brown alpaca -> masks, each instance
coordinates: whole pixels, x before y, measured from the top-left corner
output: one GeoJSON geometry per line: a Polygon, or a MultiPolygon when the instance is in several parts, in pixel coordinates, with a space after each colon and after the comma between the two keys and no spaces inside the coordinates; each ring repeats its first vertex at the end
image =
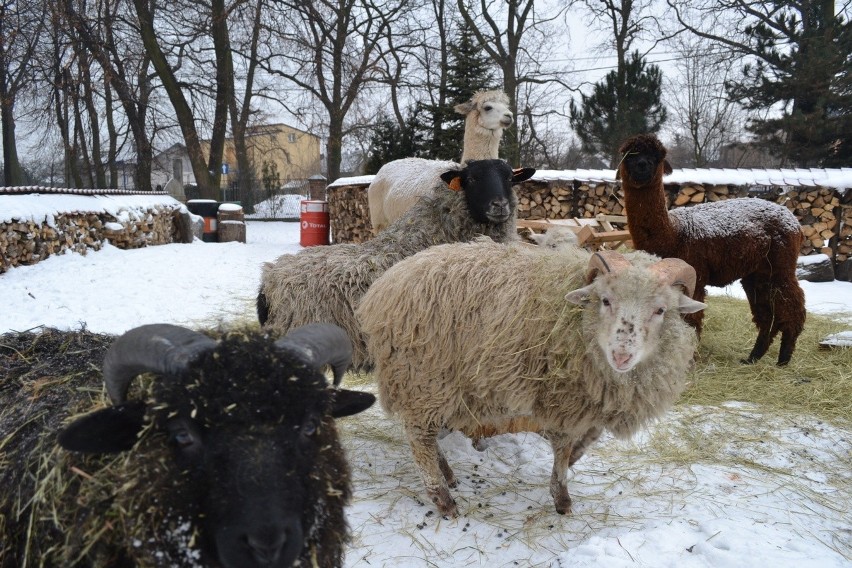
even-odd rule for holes
{"type": "MultiPolygon", "coordinates": [[[[723,286],[740,279],[747,296],[758,332],[754,347],[743,363],[754,363],[764,355],[777,334],[782,333],[778,364],[783,366],[789,362],[805,321],[804,294],[796,279],[796,263],[803,238],[798,220],[785,207],[761,199],[743,198],[710,203],[668,211],[662,178],[673,171],[666,159],[666,149],[653,134],[631,136],[621,147],[622,160],[618,167],[617,176],[622,182],[628,226],[634,247],[660,256],[681,258],[695,268],[697,275],[694,299],[703,302],[706,285],[723,286]]],[[[701,333],[703,310],[685,317],[701,333]]]]}

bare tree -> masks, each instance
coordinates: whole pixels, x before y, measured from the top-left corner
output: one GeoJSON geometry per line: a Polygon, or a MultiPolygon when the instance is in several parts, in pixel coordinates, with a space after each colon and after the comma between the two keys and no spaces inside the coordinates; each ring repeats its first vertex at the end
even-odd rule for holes
{"type": "MultiPolygon", "coordinates": [[[[385,57],[391,52],[387,38],[395,34],[394,26],[409,10],[409,0],[393,0],[389,2],[379,2],[375,0],[279,0],[277,4],[280,10],[274,23],[279,45],[270,44],[270,52],[261,60],[265,72],[285,78],[322,107],[327,135],[327,175],[331,180],[340,176],[343,138],[347,135],[346,117],[364,90],[384,78],[382,67],[385,57]]],[[[283,103],[297,117],[306,113],[296,102],[289,100],[283,103]]]]}
{"type": "Polygon", "coordinates": [[[3,183],[8,186],[24,184],[24,175],[17,153],[17,142],[15,132],[15,106],[17,98],[23,89],[27,87],[33,76],[33,58],[45,24],[49,19],[47,15],[47,2],[43,0],[32,0],[26,3],[14,0],[1,0],[0,5],[0,128],[2,132],[4,175],[3,183]]]}
{"type": "Polygon", "coordinates": [[[713,44],[691,36],[679,36],[673,40],[672,46],[678,58],[675,67],[678,72],[667,79],[664,91],[676,124],[677,132],[683,139],[690,152],[689,161],[680,166],[705,167],[719,159],[723,145],[736,141],[741,131],[742,116],[736,104],[727,97],[724,87],[725,82],[731,78],[731,54],[713,48],[713,44]]]}
{"type": "Polygon", "coordinates": [[[191,94],[187,85],[180,80],[178,73],[183,55],[192,48],[192,42],[198,39],[198,30],[189,25],[185,26],[189,34],[187,38],[178,38],[177,45],[178,52],[170,61],[170,54],[163,47],[155,27],[156,3],[152,0],[132,0],[139,25],[143,46],[170,100],[185,143],[192,169],[202,197],[217,200],[221,174],[222,158],[228,122],[228,101],[233,96],[234,88],[226,7],[224,0],[211,0],[207,3],[176,4],[169,7],[173,10],[179,7],[181,11],[171,13],[185,25],[192,8],[203,14],[202,23],[206,24],[205,39],[212,43],[213,57],[214,114],[209,145],[209,156],[206,162],[202,146],[202,142],[196,122],[196,114],[187,96],[191,94]]]}
{"type": "MultiPolygon", "coordinates": [[[[510,107],[517,116],[519,87],[528,82],[536,83],[557,82],[556,77],[547,77],[535,71],[536,65],[524,72],[523,64],[536,60],[532,54],[536,48],[546,44],[549,38],[548,25],[558,19],[566,7],[549,16],[545,16],[536,11],[534,0],[508,0],[501,2],[494,0],[479,0],[478,5],[469,4],[464,0],[456,0],[460,15],[466,20],[484,49],[502,72],[503,88],[510,100],[510,107]]],[[[517,129],[510,129],[504,133],[505,155],[510,164],[516,165],[520,163],[519,137],[517,129]]]]}
{"type": "MultiPolygon", "coordinates": [[[[104,93],[109,141],[108,159],[110,163],[110,185],[117,186],[117,172],[115,163],[118,152],[118,141],[119,133],[112,119],[112,91],[118,97],[133,139],[136,155],[134,186],[141,190],[151,190],[151,166],[153,158],[153,150],[147,122],[152,87],[150,79],[150,59],[146,56],[138,56],[140,49],[138,29],[119,14],[128,7],[122,0],[100,0],[83,13],[74,0],[60,0],[58,3],[62,12],[55,15],[58,35],[65,17],[70,24],[69,32],[73,32],[75,40],[89,52],[99,64],[109,85],[105,86],[104,93]]],[[[58,91],[55,98],[60,129],[67,128],[67,118],[61,110],[61,97],[58,91]]],[[[61,61],[60,46],[57,42],[54,56],[57,75],[61,72],[61,61]]],[[[56,85],[58,90],[70,89],[69,85],[56,85]]]]}

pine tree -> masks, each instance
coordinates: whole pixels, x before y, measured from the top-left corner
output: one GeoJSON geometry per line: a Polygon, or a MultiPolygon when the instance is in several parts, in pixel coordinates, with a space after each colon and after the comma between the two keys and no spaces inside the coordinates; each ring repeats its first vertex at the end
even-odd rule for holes
{"type": "Polygon", "coordinates": [[[635,50],[623,68],[609,72],[602,81],[596,83],[591,95],[581,95],[581,102],[578,106],[573,100],[570,106],[570,124],[580,140],[584,153],[603,158],[612,168],[616,167],[619,159],[618,148],[624,140],[634,134],[658,132],[666,117],[666,111],[661,101],[662,89],[662,72],[656,65],[647,65],[639,52],[635,50]]]}
{"type": "Polygon", "coordinates": [[[464,117],[453,110],[454,105],[467,101],[477,91],[493,88],[493,64],[478,43],[470,27],[462,20],[456,41],[451,43],[449,51],[448,78],[444,96],[447,104],[439,106],[428,106],[427,110],[432,118],[432,137],[429,150],[430,155],[437,159],[457,160],[461,159],[464,131],[464,117]]]}
{"type": "Polygon", "coordinates": [[[772,2],[774,19],[745,28],[758,63],[743,66],[743,80],[725,84],[729,96],[751,110],[765,110],[779,106],[784,110],[765,119],[755,118],[747,126],[757,137],[757,142],[786,163],[802,167],[819,166],[852,166],[852,40],[852,26],[834,14],[834,2],[830,0],[806,0],[800,3],[772,2]]]}
{"type": "Polygon", "coordinates": [[[374,174],[386,163],[393,160],[410,157],[425,157],[426,153],[425,134],[425,129],[421,117],[423,110],[421,106],[417,105],[408,116],[403,127],[399,126],[395,119],[385,116],[378,120],[370,144],[370,148],[364,170],[366,174],[374,174]]]}

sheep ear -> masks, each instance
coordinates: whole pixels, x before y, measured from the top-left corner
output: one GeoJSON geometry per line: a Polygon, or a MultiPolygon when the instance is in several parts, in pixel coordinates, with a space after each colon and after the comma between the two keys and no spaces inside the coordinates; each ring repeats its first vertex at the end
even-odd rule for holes
{"type": "Polygon", "coordinates": [[[673,170],[668,160],[664,159],[663,161],[664,167],[664,174],[667,175],[672,174],[673,170]]]}
{"type": "Polygon", "coordinates": [[[448,186],[451,190],[456,191],[460,191],[462,188],[461,176],[459,170],[451,170],[440,175],[440,177],[448,186]]]}
{"type": "Polygon", "coordinates": [[[357,414],[367,409],[375,402],[376,398],[373,394],[364,392],[344,389],[336,389],[331,415],[335,418],[338,418],[357,414]]]}
{"type": "Polygon", "coordinates": [[[681,294],[679,300],[678,311],[683,314],[690,313],[694,313],[704,309],[708,306],[704,303],[694,300],[685,294],[681,294]]]}
{"type": "Polygon", "coordinates": [[[74,421],[58,434],[58,444],[67,450],[88,453],[117,453],[131,449],[137,441],[138,433],[143,429],[146,406],[144,402],[138,401],[131,401],[92,412],[74,421]]]}
{"type": "Polygon", "coordinates": [[[515,184],[526,180],[532,177],[536,172],[535,168],[520,168],[518,169],[514,169],[513,172],[512,183],[515,184]]]}
{"type": "Polygon", "coordinates": [[[565,297],[565,300],[574,304],[585,306],[589,304],[590,302],[592,284],[568,293],[565,297]]]}

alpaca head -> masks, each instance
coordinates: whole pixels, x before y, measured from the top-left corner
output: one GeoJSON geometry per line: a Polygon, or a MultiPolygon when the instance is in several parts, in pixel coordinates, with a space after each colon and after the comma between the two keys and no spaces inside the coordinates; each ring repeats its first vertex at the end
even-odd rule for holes
{"type": "Polygon", "coordinates": [[[619,149],[622,159],[617,170],[616,179],[628,180],[641,185],[657,178],[661,181],[662,175],[672,173],[672,169],[666,158],[667,150],[654,134],[640,134],[627,139],[619,149]]]}
{"type": "Polygon", "coordinates": [[[477,126],[487,130],[501,130],[508,127],[513,123],[513,113],[509,110],[509,98],[500,90],[477,91],[469,101],[456,105],[453,109],[458,113],[467,116],[467,121],[475,120],[477,126]]]}

